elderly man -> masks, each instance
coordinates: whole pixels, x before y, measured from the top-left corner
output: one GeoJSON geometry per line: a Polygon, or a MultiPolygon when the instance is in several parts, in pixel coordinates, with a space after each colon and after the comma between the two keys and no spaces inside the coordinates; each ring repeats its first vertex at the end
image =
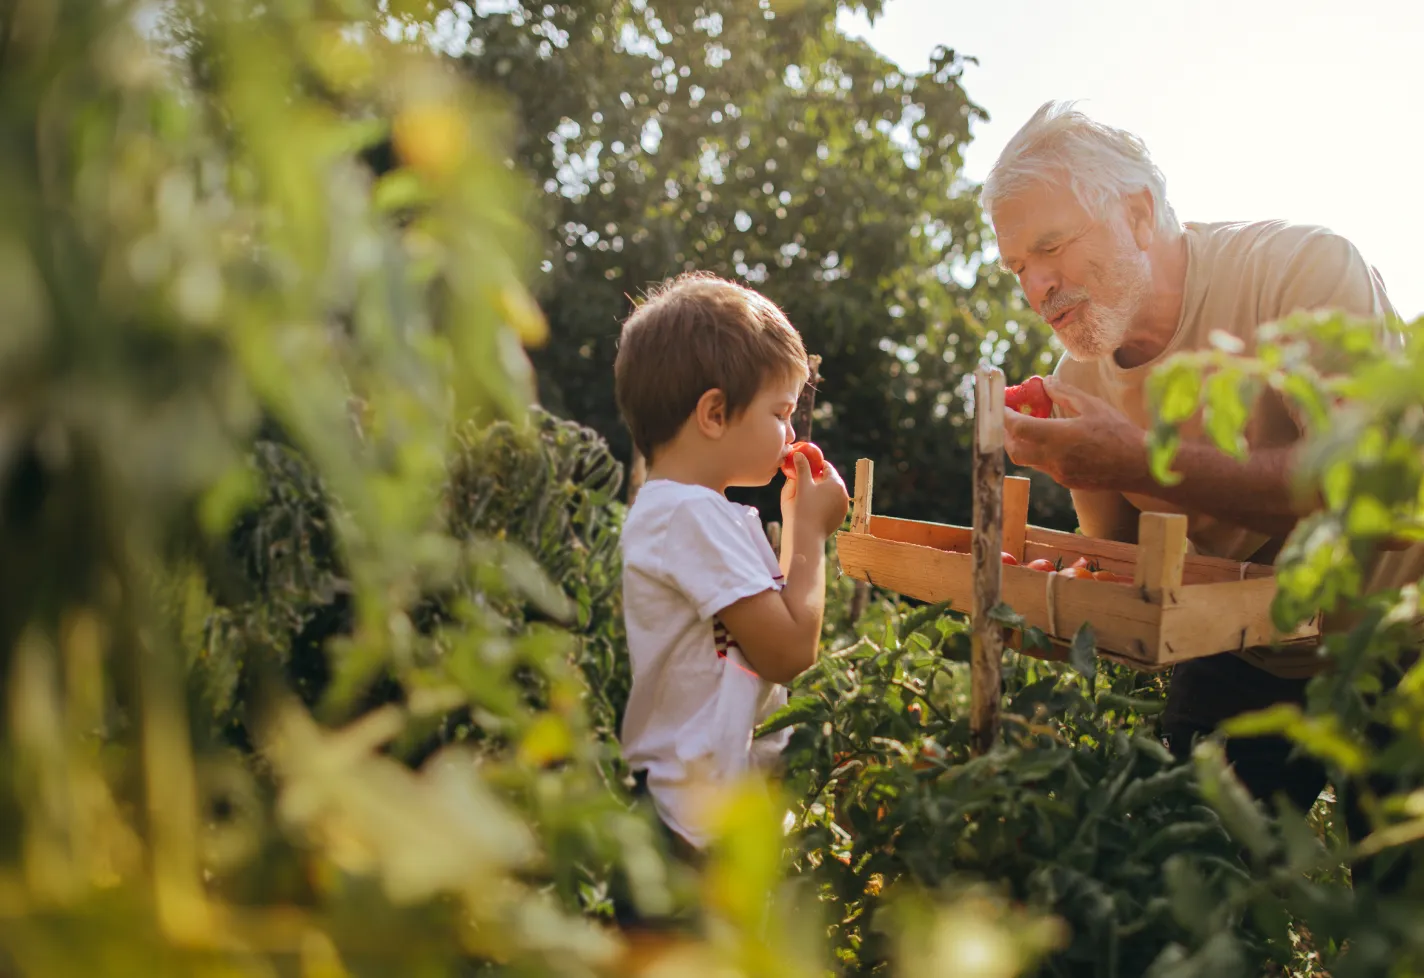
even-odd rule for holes
{"type": "MultiPolygon", "coordinates": [[[[1055,404],[1055,418],[1039,420],[1012,414],[1007,418],[1007,454],[1017,463],[1039,469],[1070,490],[1082,533],[1132,542],[1141,509],[1187,514],[1190,539],[1199,553],[1269,563],[1303,512],[1289,485],[1293,446],[1301,432],[1283,402],[1269,394],[1256,405],[1248,428],[1249,458],[1242,464],[1215,450],[1197,428],[1188,430],[1174,467],[1184,478],[1169,488],[1150,476],[1144,436],[1148,421],[1143,385],[1151,372],[1174,353],[1207,348],[1213,330],[1235,335],[1251,352],[1258,327],[1298,310],[1336,309],[1389,322],[1396,318],[1380,278],[1348,240],[1323,228],[1281,222],[1181,224],[1167,201],[1163,176],[1137,136],[1100,124],[1068,106],[1049,102],[1010,141],[984,183],[983,204],[997,235],[1002,264],[1017,277],[1030,304],[1052,327],[1067,351],[1046,386],[1055,404]]],[[[1162,729],[1174,752],[1188,753],[1192,738],[1234,715],[1280,702],[1302,702],[1305,681],[1321,664],[1313,654],[1248,650],[1185,662],[1174,669],[1162,729]]],[[[1324,785],[1324,769],[1306,759],[1287,760],[1290,744],[1266,738],[1231,742],[1228,749],[1238,774],[1254,794],[1268,800],[1281,790],[1301,809],[1308,808],[1324,785]]],[[[1381,554],[1371,573],[1371,588],[1395,587],[1424,575],[1424,547],[1381,554]]]]}

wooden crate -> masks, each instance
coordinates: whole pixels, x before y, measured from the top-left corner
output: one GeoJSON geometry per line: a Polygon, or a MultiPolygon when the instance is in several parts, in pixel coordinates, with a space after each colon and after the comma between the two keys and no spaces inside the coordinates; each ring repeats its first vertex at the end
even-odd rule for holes
{"type": "MultiPolygon", "coordinates": [[[[1084,556],[1102,568],[1132,577],[1133,584],[1068,577],[1012,565],[1002,566],[1000,600],[1055,641],[1057,652],[1043,657],[1060,659],[1082,623],[1091,623],[1100,654],[1145,671],[1161,670],[1183,660],[1255,646],[1314,642],[1320,633],[1319,617],[1284,635],[1272,626],[1270,608],[1276,588],[1272,566],[1187,554],[1185,516],[1145,512],[1140,515],[1137,546],[1028,525],[1029,480],[1010,476],[1003,481],[1003,549],[1024,564],[1037,558],[1062,559],[1064,568],[1084,556]]],[[[950,601],[951,607],[967,615],[973,614],[974,584],[971,551],[972,528],[872,515],[872,465],[863,459],[857,467],[851,531],[836,535],[841,570],[851,577],[926,602],[950,601]]],[[[1022,648],[1021,634],[1010,642],[1030,655],[1044,654],[1022,648]]]]}

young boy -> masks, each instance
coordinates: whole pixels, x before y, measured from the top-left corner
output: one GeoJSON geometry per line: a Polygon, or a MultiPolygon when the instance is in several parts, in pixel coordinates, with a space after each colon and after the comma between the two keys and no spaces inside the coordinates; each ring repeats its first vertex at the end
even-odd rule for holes
{"type": "Polygon", "coordinates": [[[723,493],[730,486],[764,486],[774,477],[794,438],[790,418],[809,373],[803,341],[778,307],[754,291],[707,274],[691,273],[665,283],[625,321],[615,366],[618,405],[648,466],[648,477],[628,512],[622,536],[624,607],[633,680],[621,733],[624,756],[684,855],[694,855],[709,842],[705,791],[776,760],[789,732],[753,742],[753,727],[787,701],[785,685],[816,661],[825,597],[825,541],[842,524],[850,504],[845,484],[828,463],[821,478],[812,479],[805,456],[795,453],[796,475],[782,487],[782,553],[778,563],[755,509],[729,501],[723,493]]]}

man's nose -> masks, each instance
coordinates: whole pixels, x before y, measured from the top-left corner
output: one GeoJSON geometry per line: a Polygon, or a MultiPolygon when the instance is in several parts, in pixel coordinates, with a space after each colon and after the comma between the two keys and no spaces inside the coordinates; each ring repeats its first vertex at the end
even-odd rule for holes
{"type": "Polygon", "coordinates": [[[1021,278],[1021,285],[1026,297],[1035,311],[1040,310],[1045,302],[1061,285],[1058,276],[1051,269],[1038,266],[1026,269],[1021,278]]]}

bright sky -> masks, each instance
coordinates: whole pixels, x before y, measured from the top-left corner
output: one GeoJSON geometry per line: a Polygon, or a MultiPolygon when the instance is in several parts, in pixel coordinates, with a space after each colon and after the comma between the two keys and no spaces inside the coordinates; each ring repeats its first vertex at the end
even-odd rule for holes
{"type": "Polygon", "coordinates": [[[1166,176],[1169,197],[1181,220],[1251,220],[1277,218],[1328,226],[1350,238],[1382,275],[1395,306],[1407,320],[1424,313],[1424,82],[1419,59],[1424,46],[1424,5],[1403,0],[1098,0],[1089,3],[1036,0],[971,5],[950,0],[891,0],[872,29],[863,17],[842,16],[842,27],[865,38],[907,71],[923,71],[933,46],[942,43],[980,62],[965,68],[965,90],[992,118],[976,126],[967,154],[966,177],[980,182],[1007,140],[1044,100],[1077,98],[1089,115],[1140,134],[1166,176]]]}

